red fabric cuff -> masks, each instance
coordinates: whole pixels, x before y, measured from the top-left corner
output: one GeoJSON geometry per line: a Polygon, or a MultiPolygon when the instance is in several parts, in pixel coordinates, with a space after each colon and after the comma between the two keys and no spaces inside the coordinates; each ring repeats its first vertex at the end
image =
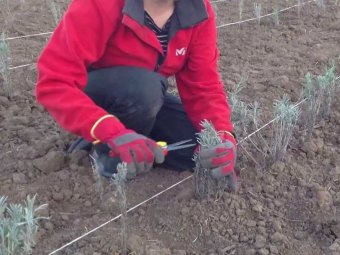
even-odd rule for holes
{"type": "Polygon", "coordinates": [[[229,132],[222,132],[220,136],[221,136],[222,141],[226,141],[227,140],[232,141],[236,146],[236,139],[233,133],[228,131],[229,132]]]}
{"type": "Polygon", "coordinates": [[[118,119],[113,116],[112,116],[101,121],[96,127],[93,132],[94,136],[95,136],[94,139],[98,139],[101,142],[105,142],[107,141],[122,131],[126,129],[124,125],[118,119]]]}

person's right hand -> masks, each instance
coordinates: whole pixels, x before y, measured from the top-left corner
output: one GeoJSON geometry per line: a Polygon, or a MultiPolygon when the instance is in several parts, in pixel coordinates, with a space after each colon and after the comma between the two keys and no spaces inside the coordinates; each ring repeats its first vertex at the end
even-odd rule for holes
{"type": "Polygon", "coordinates": [[[155,141],[133,131],[134,130],[125,129],[118,134],[114,137],[108,140],[107,143],[111,150],[110,155],[112,157],[119,157],[121,161],[126,162],[127,166],[128,173],[127,174],[128,178],[133,178],[137,175],[141,173],[146,172],[150,170],[154,162],[159,164],[164,162],[164,154],[162,149],[155,141]]]}

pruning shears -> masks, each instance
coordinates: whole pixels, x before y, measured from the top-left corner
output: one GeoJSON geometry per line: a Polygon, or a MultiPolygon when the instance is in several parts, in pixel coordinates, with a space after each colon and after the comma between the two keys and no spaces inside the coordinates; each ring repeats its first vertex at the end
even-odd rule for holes
{"type": "Polygon", "coordinates": [[[193,139],[187,139],[189,140],[185,140],[168,145],[167,142],[161,141],[157,142],[157,146],[158,144],[163,150],[163,154],[166,156],[170,150],[171,151],[172,151],[186,148],[196,146],[196,144],[194,143],[188,143],[193,141],[191,140],[193,139]]]}

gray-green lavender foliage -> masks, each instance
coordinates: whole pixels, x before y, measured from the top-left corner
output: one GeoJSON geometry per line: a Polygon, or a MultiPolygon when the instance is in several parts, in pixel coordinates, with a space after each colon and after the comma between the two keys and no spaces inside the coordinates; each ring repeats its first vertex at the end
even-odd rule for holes
{"type": "Polygon", "coordinates": [[[243,85],[244,79],[239,83],[234,83],[233,91],[229,93],[229,102],[231,109],[231,114],[232,112],[231,118],[234,126],[235,132],[238,136],[242,135],[246,135],[255,128],[259,120],[259,105],[256,101],[252,104],[246,103],[241,100],[239,95],[242,89],[243,89],[243,85]]]}
{"type": "Polygon", "coordinates": [[[319,119],[324,118],[330,117],[331,111],[332,102],[334,101],[334,97],[339,86],[336,81],[335,68],[335,63],[333,62],[330,66],[326,68],[324,73],[321,75],[319,75],[315,78],[308,72],[305,78],[304,85],[302,96],[306,101],[306,108],[303,117],[304,125],[309,133],[314,127],[319,119]]]}
{"type": "Polygon", "coordinates": [[[127,166],[125,162],[124,162],[117,165],[117,173],[113,175],[112,181],[116,187],[118,198],[119,205],[122,216],[121,217],[121,226],[122,250],[122,254],[128,254],[127,243],[128,236],[127,223],[127,203],[126,190],[127,170],[127,166]]]}
{"type": "Polygon", "coordinates": [[[335,70],[336,68],[334,61],[327,69],[326,67],[324,74],[317,77],[317,84],[323,96],[323,102],[321,105],[321,116],[325,118],[325,117],[329,117],[331,112],[331,106],[334,99],[334,97],[336,90],[336,85],[337,87],[336,80],[335,70]]]}
{"type": "Polygon", "coordinates": [[[54,0],[48,0],[49,7],[51,11],[55,24],[56,25],[58,25],[60,21],[62,16],[62,12],[60,6],[57,4],[56,4],[54,0]]]}
{"type": "Polygon", "coordinates": [[[254,3],[254,12],[257,19],[259,26],[261,22],[261,20],[262,7],[261,3],[254,3]]]}
{"type": "MultiPolygon", "coordinates": [[[[194,186],[195,194],[198,198],[219,197],[222,193],[226,187],[228,179],[226,178],[219,180],[213,179],[210,174],[209,169],[203,168],[200,165],[198,155],[195,155],[194,158],[195,163],[196,163],[194,171],[194,186]]],[[[201,148],[210,148],[216,146],[222,142],[219,132],[216,131],[212,123],[206,120],[201,122],[202,130],[198,134],[198,142],[201,148]]]]}
{"type": "Polygon", "coordinates": [[[244,6],[244,0],[239,0],[239,21],[242,21],[243,12],[244,6]]]}
{"type": "Polygon", "coordinates": [[[298,16],[300,19],[301,12],[302,4],[301,0],[297,0],[298,10],[298,16]]]}
{"type": "Polygon", "coordinates": [[[8,45],[5,39],[6,38],[4,33],[2,33],[0,39],[0,73],[3,80],[4,85],[4,89],[8,97],[11,93],[10,82],[10,50],[8,45]]]}
{"type": "Polygon", "coordinates": [[[274,9],[273,15],[272,15],[275,26],[279,26],[280,25],[279,14],[279,9],[280,8],[276,7],[274,9]]]}
{"type": "Polygon", "coordinates": [[[324,0],[315,0],[315,1],[318,6],[319,7],[323,9],[324,11],[326,8],[324,0]]]}
{"type": "Polygon", "coordinates": [[[315,125],[317,121],[317,118],[319,115],[323,97],[318,88],[315,81],[314,82],[313,76],[309,73],[307,73],[305,77],[303,92],[303,96],[306,100],[306,110],[304,114],[304,124],[308,131],[311,131],[315,125]]]}
{"type": "Polygon", "coordinates": [[[90,154],[90,159],[91,167],[92,169],[95,182],[95,189],[99,196],[101,201],[103,201],[104,191],[103,183],[102,181],[102,177],[98,169],[98,163],[96,159],[91,155],[90,154]]]}
{"type": "Polygon", "coordinates": [[[49,219],[45,217],[41,217],[37,216],[39,212],[47,207],[47,203],[36,207],[34,205],[37,196],[32,197],[28,196],[24,206],[17,204],[7,203],[7,198],[2,196],[0,198],[0,254],[3,255],[32,254],[32,249],[35,245],[35,239],[38,229],[38,221],[42,219],[49,219]]]}
{"type": "Polygon", "coordinates": [[[282,160],[286,153],[287,148],[293,134],[293,132],[299,118],[300,111],[295,105],[291,103],[288,97],[285,94],[282,100],[277,100],[274,104],[275,111],[275,115],[277,119],[273,124],[273,137],[271,149],[271,153],[274,160],[282,160]]]}

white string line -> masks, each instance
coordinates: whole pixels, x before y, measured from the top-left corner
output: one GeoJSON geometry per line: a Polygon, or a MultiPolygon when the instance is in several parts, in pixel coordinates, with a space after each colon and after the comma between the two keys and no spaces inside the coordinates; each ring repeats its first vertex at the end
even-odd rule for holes
{"type": "MultiPolygon", "coordinates": [[[[120,218],[123,214],[119,214],[119,215],[108,221],[95,228],[79,237],[68,243],[56,250],[48,254],[49,255],[55,254],[57,252],[63,249],[80,240],[90,234],[96,231],[110,223],[120,218]]],[[[129,209],[126,213],[128,213],[134,210],[144,204],[156,198],[167,191],[173,188],[190,179],[194,176],[192,175],[191,175],[176,183],[164,190],[158,193],[146,200],[140,203],[129,209]]],[[[249,139],[251,137],[265,128],[280,118],[280,116],[278,116],[273,119],[264,125],[247,136],[238,142],[237,145],[238,145],[249,139]]],[[[307,100],[308,99],[304,99],[294,105],[294,109],[295,108],[299,106],[307,100]]],[[[340,75],[339,77],[335,78],[335,80],[336,80],[340,79],[340,75]]]]}
{"type": "Polygon", "coordinates": [[[49,35],[53,34],[53,32],[45,32],[43,33],[38,33],[29,35],[19,36],[12,37],[6,38],[3,40],[8,41],[17,39],[28,38],[40,36],[49,35]]]}
{"type": "Polygon", "coordinates": [[[33,65],[35,65],[35,63],[31,63],[29,64],[25,64],[17,66],[7,68],[10,70],[13,70],[25,67],[33,65]]]}
{"type": "MultiPolygon", "coordinates": [[[[271,124],[272,123],[279,119],[281,117],[280,115],[276,117],[261,127],[250,134],[248,135],[244,138],[238,142],[238,144],[242,143],[247,140],[254,135],[271,124]]],[[[302,100],[296,104],[295,103],[294,108],[296,108],[307,100],[308,99],[304,99],[302,100]]]]}
{"type": "Polygon", "coordinates": [[[227,2],[227,0],[217,0],[213,1],[210,1],[210,3],[214,3],[227,2]]]}
{"type": "MultiPolygon", "coordinates": [[[[48,254],[50,255],[54,254],[59,251],[78,241],[83,238],[92,233],[96,231],[110,223],[120,218],[123,214],[119,214],[119,215],[95,228],[81,236],[68,243],[56,250],[48,254]]],[[[192,174],[191,176],[189,176],[179,182],[158,193],[146,200],[138,204],[126,211],[126,213],[128,213],[134,210],[142,205],[159,196],[169,190],[191,178],[192,178],[192,174]]]]}
{"type": "MultiPolygon", "coordinates": [[[[226,24],[217,26],[217,28],[220,28],[237,24],[241,24],[246,22],[258,20],[258,19],[270,16],[272,16],[277,12],[273,12],[259,17],[252,18],[245,20],[240,21],[226,24]]],[[[316,1],[314,0],[310,0],[312,1],[305,2],[288,7],[277,11],[278,12],[280,13],[294,8],[297,7],[314,2],[316,1]]]]}

